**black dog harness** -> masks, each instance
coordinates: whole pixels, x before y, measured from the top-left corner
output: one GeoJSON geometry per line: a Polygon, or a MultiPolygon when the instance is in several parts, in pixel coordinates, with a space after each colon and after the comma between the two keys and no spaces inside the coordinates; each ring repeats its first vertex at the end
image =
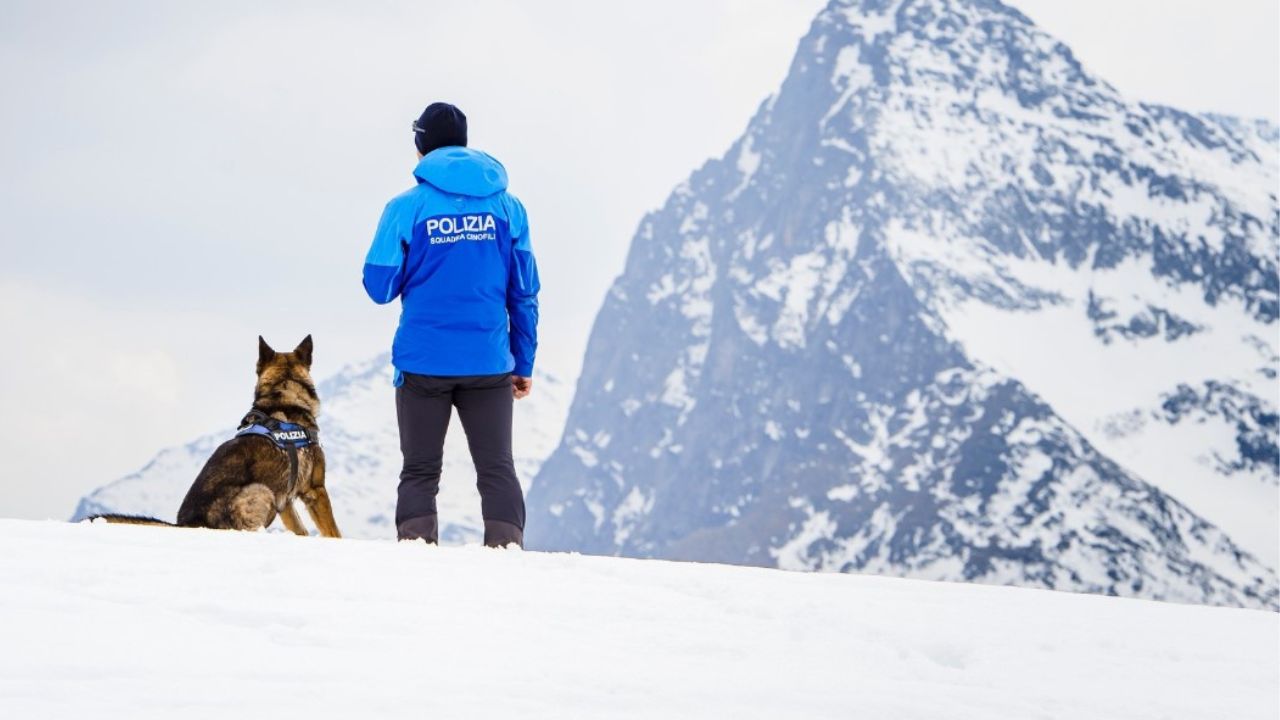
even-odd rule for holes
{"type": "Polygon", "coordinates": [[[286,496],[292,496],[298,477],[298,450],[312,445],[319,445],[318,435],[313,431],[300,425],[281,421],[254,407],[242,420],[235,436],[260,436],[269,440],[288,455],[290,464],[290,473],[286,492],[286,496]]]}

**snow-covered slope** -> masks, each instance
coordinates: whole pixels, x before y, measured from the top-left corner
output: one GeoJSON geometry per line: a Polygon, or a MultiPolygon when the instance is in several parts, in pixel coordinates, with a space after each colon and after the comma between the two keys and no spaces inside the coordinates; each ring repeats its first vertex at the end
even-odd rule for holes
{"type": "MultiPolygon", "coordinates": [[[[340,530],[347,536],[361,538],[394,537],[394,508],[400,461],[390,358],[384,354],[364,363],[347,367],[317,387],[322,401],[321,439],[326,451],[327,482],[340,530]]],[[[135,473],[101,487],[82,499],[73,514],[73,520],[104,512],[144,514],[172,521],[186,491],[215,448],[233,435],[233,425],[225,431],[205,436],[184,446],[162,450],[149,464],[135,473]]],[[[519,475],[526,488],[542,462],[558,442],[572,389],[556,377],[538,370],[533,394],[516,403],[514,450],[519,475]]],[[[475,475],[464,433],[455,413],[446,441],[439,505],[442,542],[458,543],[478,539],[482,533],[479,497],[475,487],[475,475]]]]}
{"type": "Polygon", "coordinates": [[[1276,607],[1280,493],[1276,262],[1280,247],[1276,128],[1133,102],[1087,71],[1066,48],[1015,10],[993,0],[834,0],[814,21],[778,94],[766,101],[725,157],[708,162],[640,224],[626,263],[596,322],[562,444],[544,465],[531,493],[530,544],[546,548],[1026,585],[1198,602],[1276,607]]]}
{"type": "Polygon", "coordinates": [[[1275,719],[1280,686],[1279,615],[1265,612],[1189,606],[1041,591],[843,575],[802,574],[760,569],[402,543],[306,538],[275,534],[0,520],[0,715],[9,718],[498,718],[822,718],[967,719],[1084,718],[1275,719]]]}

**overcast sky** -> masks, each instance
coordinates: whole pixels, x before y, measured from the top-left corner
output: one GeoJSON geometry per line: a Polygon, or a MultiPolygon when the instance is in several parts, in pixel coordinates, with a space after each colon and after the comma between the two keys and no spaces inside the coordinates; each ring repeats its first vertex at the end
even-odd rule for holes
{"type": "MultiPolygon", "coordinates": [[[[730,146],[760,102],[778,86],[820,0],[712,0],[315,3],[7,2],[0,4],[0,213],[4,219],[0,295],[0,516],[66,518],[80,494],[139,467],[159,449],[233,424],[248,407],[257,333],[283,348],[314,332],[319,377],[386,349],[396,320],[394,307],[373,307],[358,282],[364,252],[384,202],[412,182],[411,120],[433,99],[453,101],[470,116],[472,144],[501,158],[527,207],[544,282],[541,366],[568,377],[576,374],[594,313],[621,266],[634,228],[691,170],[730,146]]],[[[1200,110],[1280,118],[1280,17],[1275,0],[1029,0],[1013,4],[1071,45],[1085,65],[1134,97],[1200,110]]]]}

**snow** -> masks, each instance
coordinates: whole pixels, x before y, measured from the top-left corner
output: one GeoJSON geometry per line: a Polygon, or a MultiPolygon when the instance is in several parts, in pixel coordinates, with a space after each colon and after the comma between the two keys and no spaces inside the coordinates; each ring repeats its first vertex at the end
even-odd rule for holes
{"type": "Polygon", "coordinates": [[[652,496],[646,498],[644,492],[638,487],[633,487],[625,498],[615,509],[612,516],[612,520],[615,528],[615,542],[619,545],[624,544],[635,522],[652,510],[654,500],[652,496]]]}
{"type": "Polygon", "coordinates": [[[523,718],[922,718],[1275,718],[1280,687],[1275,613],[1178,605],[1031,590],[723,566],[371,541],[300,538],[289,535],[0,520],[0,592],[0,713],[7,717],[182,718],[517,717],[523,718]]]}
{"type": "Polygon", "coordinates": [[[661,277],[658,282],[653,285],[646,294],[647,299],[651,305],[656,304],[673,295],[677,292],[673,277],[669,272],[661,277]]]}
{"type": "Polygon", "coordinates": [[[856,93],[873,83],[874,79],[870,68],[859,60],[860,49],[856,47],[846,45],[838,54],[831,82],[842,90],[842,94],[829,108],[819,122],[819,127],[826,127],[827,123],[845,108],[856,93]]]}
{"type": "Polygon", "coordinates": [[[959,236],[946,240],[892,221],[886,234],[887,244],[905,276],[921,287],[943,273],[949,281],[931,289],[930,305],[945,321],[949,335],[963,345],[970,356],[1020,381],[1046,401],[1103,452],[1196,510],[1272,568],[1280,567],[1280,511],[1273,474],[1265,471],[1224,476],[1216,467],[1212,456],[1231,457],[1237,453],[1235,428],[1221,418],[1176,424],[1147,420],[1166,395],[1180,384],[1219,379],[1275,403],[1277,383],[1257,372],[1258,365],[1273,364],[1279,342],[1272,328],[1250,317],[1239,301],[1228,297],[1211,306],[1203,302],[1200,290],[1188,284],[1174,285],[1152,273],[1150,256],[1130,258],[1109,269],[1093,269],[1087,262],[1074,269],[1062,264],[991,253],[981,240],[959,236]],[[1108,300],[1107,307],[1124,319],[1149,305],[1169,309],[1201,329],[1171,342],[1160,337],[1102,343],[1086,311],[1089,295],[1108,300]],[[1024,298],[1022,307],[1000,307],[951,288],[957,278],[975,286],[999,287],[1005,298],[1024,298]],[[1052,303],[1029,298],[1054,297],[1052,303]],[[1119,425],[1136,431],[1116,432],[1119,425]]]}
{"type": "Polygon", "coordinates": [[[771,439],[775,441],[781,440],[785,434],[780,425],[773,420],[767,420],[764,429],[766,435],[771,439]]]}
{"type": "Polygon", "coordinates": [[[762,346],[768,341],[768,330],[742,303],[740,298],[735,297],[734,313],[738,326],[747,337],[758,346],[762,346]]]}
{"type": "Polygon", "coordinates": [[[770,554],[776,559],[778,569],[800,571],[810,571],[820,569],[808,556],[808,549],[813,544],[833,537],[837,529],[836,523],[832,521],[827,511],[815,511],[811,503],[802,498],[790,498],[788,503],[791,507],[803,510],[806,516],[799,528],[791,535],[790,539],[779,547],[770,549],[770,554]]]}
{"type": "Polygon", "coordinates": [[[733,198],[738,196],[750,183],[761,163],[761,154],[754,151],[752,138],[749,134],[743,140],[740,147],[736,164],[736,168],[743,175],[740,183],[729,193],[728,197],[733,198]]]}
{"type": "Polygon", "coordinates": [[[896,25],[896,15],[902,0],[896,0],[875,14],[867,13],[865,5],[853,4],[841,10],[846,22],[852,27],[859,30],[864,42],[868,44],[874,43],[878,36],[884,33],[892,31],[896,25]]]}
{"type": "Polygon", "coordinates": [[[593,517],[594,529],[598,531],[602,525],[604,520],[604,508],[600,501],[595,497],[588,496],[586,491],[582,491],[580,495],[582,499],[582,503],[593,517]]]}
{"type": "Polygon", "coordinates": [[[834,85],[837,79],[847,77],[857,70],[863,70],[860,59],[861,49],[858,45],[848,45],[840,48],[837,54],[835,65],[832,71],[832,81],[834,85]]]}
{"type": "Polygon", "coordinates": [[[777,319],[773,326],[772,336],[781,348],[804,349],[810,307],[816,292],[822,283],[824,272],[828,267],[828,255],[822,251],[817,250],[793,256],[787,264],[775,260],[771,265],[771,273],[756,283],[754,290],[760,296],[780,303],[777,319]]]}
{"type": "Polygon", "coordinates": [[[570,450],[577,456],[584,466],[589,467],[595,467],[598,463],[598,459],[594,453],[580,446],[575,446],[570,450]]]}
{"type": "Polygon", "coordinates": [[[691,407],[694,401],[688,391],[685,380],[685,372],[683,367],[676,367],[667,377],[664,383],[664,390],[661,398],[662,402],[676,408],[682,408],[691,407]]]}
{"type": "Polygon", "coordinates": [[[688,262],[688,283],[679,288],[684,294],[680,309],[685,318],[691,321],[691,332],[697,336],[709,335],[713,305],[709,298],[710,289],[714,286],[716,277],[716,268],[711,254],[709,237],[703,236],[698,238],[686,240],[681,250],[681,257],[688,262]]]}
{"type": "Polygon", "coordinates": [[[858,495],[858,486],[854,484],[846,484],[831,488],[827,493],[827,499],[848,502],[858,495]]]}
{"type": "Polygon", "coordinates": [[[680,226],[678,233],[683,236],[688,235],[695,231],[708,218],[708,209],[706,205],[700,201],[695,203],[693,207],[680,226]]]}

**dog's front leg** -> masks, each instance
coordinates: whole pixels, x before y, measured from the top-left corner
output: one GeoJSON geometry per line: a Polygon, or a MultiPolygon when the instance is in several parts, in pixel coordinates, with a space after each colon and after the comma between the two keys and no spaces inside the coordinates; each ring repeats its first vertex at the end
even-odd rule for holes
{"type": "Polygon", "coordinates": [[[287,529],[297,535],[306,536],[310,534],[302,524],[292,499],[285,500],[285,504],[279,513],[279,517],[287,529]]]}
{"type": "Polygon", "coordinates": [[[307,488],[300,496],[313,522],[321,535],[325,537],[337,538],[341,537],[333,515],[330,499],[324,486],[326,472],[326,466],[324,453],[319,451],[315,454],[310,474],[310,481],[307,488]]]}
{"type": "Polygon", "coordinates": [[[313,522],[323,537],[337,538],[341,537],[333,515],[332,507],[326,490],[322,487],[310,489],[302,495],[303,501],[313,522]]]}

